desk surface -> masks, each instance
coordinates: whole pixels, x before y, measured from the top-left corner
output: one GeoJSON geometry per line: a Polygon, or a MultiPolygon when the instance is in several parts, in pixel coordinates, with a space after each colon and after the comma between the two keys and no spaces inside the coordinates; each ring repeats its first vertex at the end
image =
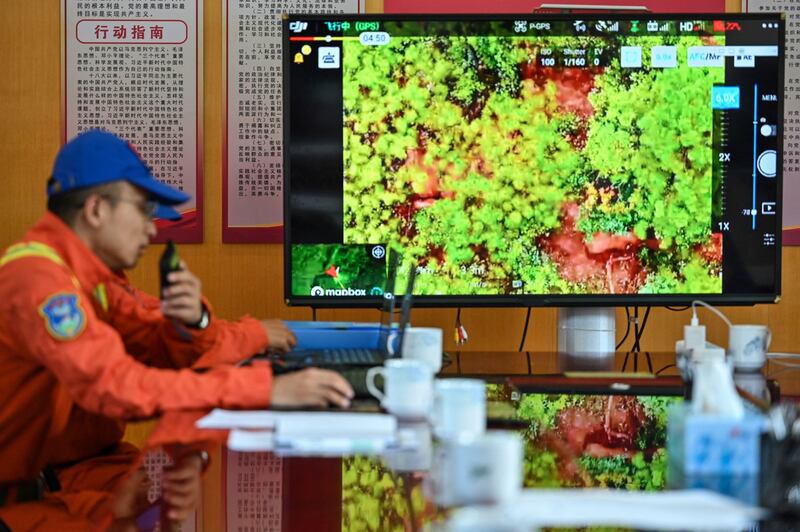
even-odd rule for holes
{"type": "MultiPolygon", "coordinates": [[[[487,379],[489,425],[516,429],[525,441],[525,487],[598,486],[656,490],[665,488],[664,413],[668,405],[680,398],[593,394],[576,400],[550,395],[517,393],[513,382],[532,382],[532,377],[568,372],[613,372],[624,375],[626,382],[654,383],[638,373],[651,372],[674,377],[666,380],[673,387],[677,373],[672,353],[617,354],[606,357],[571,357],[552,353],[500,352],[454,352],[442,369],[442,376],[479,376],[487,379]]],[[[425,465],[431,456],[316,458],[281,458],[269,453],[237,453],[225,449],[226,431],[199,431],[193,425],[203,412],[166,414],[151,435],[151,444],[205,440],[215,442],[212,465],[204,480],[204,501],[197,517],[196,530],[417,530],[445,519],[447,512],[434,503],[427,485],[425,465]]],[[[575,382],[587,382],[586,378],[576,377],[575,382]]]]}

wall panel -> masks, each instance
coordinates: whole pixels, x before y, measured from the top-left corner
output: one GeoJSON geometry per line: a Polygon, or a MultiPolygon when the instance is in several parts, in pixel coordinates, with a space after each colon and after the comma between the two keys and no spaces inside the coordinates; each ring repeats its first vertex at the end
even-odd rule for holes
{"type": "MultiPolygon", "coordinates": [[[[0,247],[15,241],[44,211],[44,187],[53,157],[59,147],[60,87],[59,0],[6,0],[0,24],[0,65],[4,74],[0,80],[0,174],[5,189],[0,199],[0,247]]],[[[247,313],[257,316],[274,316],[292,319],[310,319],[310,309],[286,307],[283,302],[282,257],[283,247],[279,245],[238,245],[221,243],[221,171],[223,71],[221,20],[221,0],[208,0],[205,4],[204,121],[205,143],[205,242],[197,245],[180,245],[179,252],[204,282],[204,290],[221,316],[232,318],[247,313]]],[[[730,310],[730,315],[738,322],[768,322],[774,330],[774,348],[787,351],[798,349],[800,333],[796,324],[800,303],[800,282],[794,273],[800,263],[800,250],[786,247],[784,265],[784,295],[780,305],[730,310]]],[[[461,318],[470,335],[466,349],[481,350],[491,349],[510,350],[518,347],[525,316],[523,309],[464,309],[461,318]]],[[[644,349],[671,350],[683,324],[688,321],[688,313],[675,313],[660,309],[653,311],[643,343],[644,349]]],[[[532,350],[548,350],[555,348],[555,311],[551,309],[534,309],[525,348],[532,350]]],[[[413,323],[446,327],[446,347],[453,349],[452,328],[455,316],[455,309],[418,309],[413,314],[413,323]]],[[[152,247],[131,275],[134,284],[153,292],[157,286],[157,258],[161,247],[152,247]]],[[[320,319],[377,319],[376,311],[358,310],[320,310],[320,319]]],[[[724,329],[717,319],[702,311],[711,339],[724,344],[724,329]]],[[[379,11],[383,3],[369,1],[368,10],[379,11]]],[[[619,312],[619,335],[624,331],[624,313],[619,312]]]]}

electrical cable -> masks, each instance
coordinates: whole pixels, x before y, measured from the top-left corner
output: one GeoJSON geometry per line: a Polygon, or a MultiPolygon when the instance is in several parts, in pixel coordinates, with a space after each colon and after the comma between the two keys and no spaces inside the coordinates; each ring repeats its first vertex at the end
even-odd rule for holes
{"type": "Polygon", "coordinates": [[[767,375],[767,379],[772,379],[779,375],[792,371],[796,371],[800,370],[800,364],[778,364],[773,361],[776,365],[784,366],[782,368],[767,375]]]}
{"type": "Polygon", "coordinates": [[[637,353],[641,351],[640,342],[645,330],[646,325],[648,320],[651,308],[652,307],[647,306],[646,310],[640,327],[638,321],[638,307],[636,307],[637,311],[637,323],[635,323],[635,327],[634,342],[632,349],[632,351],[637,353]]]}
{"type": "Polygon", "coordinates": [[[468,338],[467,332],[465,328],[461,322],[461,307],[458,307],[455,321],[454,332],[454,340],[456,345],[458,346],[462,345],[467,342],[468,338]]]}
{"type": "Polygon", "coordinates": [[[654,375],[658,376],[659,375],[668,369],[675,367],[677,367],[676,364],[672,363],[673,364],[668,364],[663,367],[654,373],[654,375]]]}
{"type": "Polygon", "coordinates": [[[616,344],[615,350],[619,350],[619,349],[624,343],[628,337],[630,332],[630,326],[631,322],[630,309],[626,305],[625,310],[627,319],[626,320],[626,330],[624,335],[622,339],[616,344]]]}
{"type": "Polygon", "coordinates": [[[790,359],[800,360],[800,353],[785,353],[775,352],[773,353],[767,353],[766,357],[768,360],[783,359],[790,359]]]}
{"type": "Polygon", "coordinates": [[[443,351],[442,356],[442,369],[444,369],[452,365],[453,361],[453,360],[449,354],[443,351]]]}
{"type": "MultiPolygon", "coordinates": [[[[624,372],[627,366],[627,362],[631,354],[633,355],[633,371],[638,373],[638,358],[641,352],[635,351],[627,351],[623,364],[622,371],[624,372]]],[[[649,352],[644,352],[645,358],[648,368],[648,372],[653,375],[653,369],[652,360],[649,352]]]]}
{"type": "Polygon", "coordinates": [[[621,369],[622,372],[625,372],[626,370],[630,354],[630,351],[627,351],[625,355],[621,369]]]}
{"type": "Polygon", "coordinates": [[[768,362],[773,365],[782,367],[771,374],[767,377],[772,378],[776,376],[787,372],[800,370],[800,354],[792,353],[768,353],[766,356],[768,362]],[[799,362],[787,362],[790,360],[795,360],[799,362]]]}
{"type": "Polygon", "coordinates": [[[312,321],[317,321],[317,308],[315,307],[311,307],[312,313],[312,321]]]}
{"type": "Polygon", "coordinates": [[[800,363],[795,363],[785,362],[780,360],[776,360],[772,359],[769,363],[779,366],[791,368],[800,368],[800,363]]]}
{"type": "Polygon", "coordinates": [[[532,309],[532,307],[528,307],[524,326],[522,335],[521,340],[519,346],[518,352],[522,352],[526,338],[528,328],[532,309]]]}
{"type": "Polygon", "coordinates": [[[670,311],[677,312],[681,312],[687,310],[691,308],[691,305],[687,305],[685,306],[677,307],[667,306],[663,307],[670,311]]]}
{"type": "Polygon", "coordinates": [[[729,329],[732,325],[731,321],[720,311],[711,305],[700,300],[695,300],[692,302],[693,320],[695,322],[697,316],[696,305],[701,305],[707,308],[713,312],[728,325],[729,329]]]}

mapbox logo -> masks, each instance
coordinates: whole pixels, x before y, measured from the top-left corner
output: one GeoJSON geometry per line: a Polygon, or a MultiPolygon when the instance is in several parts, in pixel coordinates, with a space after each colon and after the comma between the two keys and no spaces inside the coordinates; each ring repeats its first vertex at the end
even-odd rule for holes
{"type": "Polygon", "coordinates": [[[318,285],[311,288],[311,296],[315,297],[322,296],[366,296],[367,294],[365,289],[354,289],[350,288],[336,289],[324,289],[318,285]]]}

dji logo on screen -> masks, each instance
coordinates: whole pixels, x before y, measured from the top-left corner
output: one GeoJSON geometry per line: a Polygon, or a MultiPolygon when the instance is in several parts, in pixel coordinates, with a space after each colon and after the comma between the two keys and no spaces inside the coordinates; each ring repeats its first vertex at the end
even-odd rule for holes
{"type": "Polygon", "coordinates": [[[308,27],[308,23],[300,21],[289,22],[289,30],[293,32],[298,33],[305,31],[308,27]]]}

